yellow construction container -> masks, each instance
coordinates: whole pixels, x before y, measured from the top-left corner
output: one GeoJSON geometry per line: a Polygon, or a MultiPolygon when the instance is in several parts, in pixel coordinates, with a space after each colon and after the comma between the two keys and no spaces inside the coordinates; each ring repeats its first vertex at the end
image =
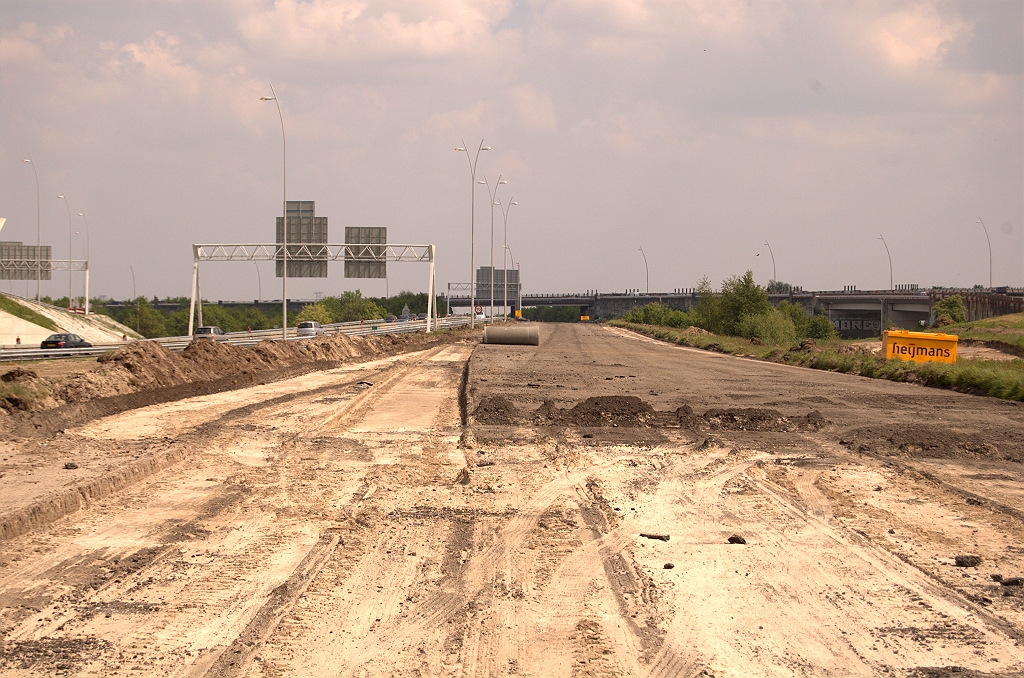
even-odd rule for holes
{"type": "Polygon", "coordinates": [[[905,330],[885,330],[883,334],[883,347],[886,359],[899,358],[905,361],[955,363],[958,341],[958,336],[953,334],[916,332],[905,330]]]}

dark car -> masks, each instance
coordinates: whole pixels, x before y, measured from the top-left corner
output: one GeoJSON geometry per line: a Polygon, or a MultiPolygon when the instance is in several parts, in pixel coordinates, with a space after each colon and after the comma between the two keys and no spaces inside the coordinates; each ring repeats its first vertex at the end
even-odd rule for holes
{"type": "Polygon", "coordinates": [[[416,314],[416,320],[426,320],[427,316],[426,313],[420,313],[416,314]]]}
{"type": "Polygon", "coordinates": [[[397,322],[398,318],[396,316],[392,315],[388,315],[385,319],[385,323],[390,323],[397,322]]]}
{"type": "Polygon", "coordinates": [[[90,348],[92,345],[77,335],[73,334],[53,334],[46,338],[41,344],[41,349],[76,348],[90,348]]]}
{"type": "Polygon", "coordinates": [[[193,341],[226,341],[227,339],[223,330],[217,326],[204,326],[196,328],[193,337],[193,341]]]}

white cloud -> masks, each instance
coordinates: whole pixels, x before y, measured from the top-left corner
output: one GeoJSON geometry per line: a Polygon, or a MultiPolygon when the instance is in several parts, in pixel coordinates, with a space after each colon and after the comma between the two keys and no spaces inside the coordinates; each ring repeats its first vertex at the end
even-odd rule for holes
{"type": "Polygon", "coordinates": [[[241,35],[255,48],[286,55],[291,59],[356,60],[395,57],[431,58],[476,52],[491,39],[489,29],[504,16],[506,3],[453,1],[372,3],[343,0],[313,0],[309,2],[294,0],[277,0],[272,9],[253,13],[242,19],[239,27],[241,35]]]}
{"type": "Polygon", "coordinates": [[[509,93],[520,118],[528,127],[545,132],[554,132],[557,128],[558,122],[554,104],[549,94],[529,84],[523,84],[510,89],[509,93]]]}
{"type": "Polygon", "coordinates": [[[957,40],[972,37],[971,27],[957,15],[943,16],[933,4],[918,4],[911,8],[888,14],[875,20],[872,25],[870,37],[880,51],[891,64],[901,67],[913,67],[940,57],[948,50],[950,43],[957,40]]]}
{"type": "MultiPolygon", "coordinates": [[[[505,175],[519,204],[515,250],[533,290],[629,286],[618,257],[619,236],[643,223],[645,240],[677,253],[658,266],[658,249],[648,249],[652,268],[674,272],[664,287],[691,285],[704,271],[717,281],[748,266],[736,247],[757,226],[802,266],[790,276],[795,284],[869,284],[842,263],[874,252],[818,256],[836,244],[821,232],[846,234],[851,248],[864,225],[890,218],[912,243],[915,229],[953,226],[962,208],[997,223],[1021,224],[1021,68],[992,72],[945,55],[967,53],[982,38],[991,50],[1021,50],[1019,45],[993,45],[956,2],[937,4],[763,2],[742,0],[248,0],[212,4],[191,0],[162,4],[159,15],[131,2],[105,13],[83,4],[40,0],[17,7],[0,33],[0,62],[4,66],[0,158],[32,151],[45,190],[58,183],[89,211],[95,239],[116,231],[139,245],[107,244],[118,260],[96,263],[101,294],[105,275],[136,251],[151,254],[158,293],[178,293],[187,279],[188,243],[211,237],[253,239],[280,201],[280,132],[274,105],[260,102],[271,80],[282,98],[289,143],[289,194],[316,199],[335,229],[354,222],[389,225],[409,239],[431,238],[439,247],[441,280],[467,277],[468,190],[465,159],[450,149],[485,138],[496,150],[481,155],[481,173],[505,175]],[[598,263],[579,270],[555,253],[590,246],[598,263]],[[529,242],[554,243],[531,252],[529,242]]],[[[34,220],[34,189],[18,162],[0,168],[6,237],[34,220]]],[[[944,276],[934,238],[904,256],[908,280],[944,276]],[[920,276],[907,262],[920,258],[920,276]]],[[[1005,270],[1019,276],[1019,254],[1002,246],[1005,270]]],[[[227,274],[217,295],[247,297],[227,274]]],[[[1019,244],[1022,228],[1006,235],[997,226],[992,235],[1019,244]]],[[[45,229],[67,218],[55,210],[45,229]]]]}

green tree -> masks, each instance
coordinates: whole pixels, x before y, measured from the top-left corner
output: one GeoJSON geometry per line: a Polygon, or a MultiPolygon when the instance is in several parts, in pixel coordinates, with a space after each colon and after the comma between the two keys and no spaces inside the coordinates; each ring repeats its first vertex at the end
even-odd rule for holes
{"type": "Polygon", "coordinates": [[[721,297],[715,293],[707,277],[706,276],[699,281],[696,291],[698,302],[690,313],[692,324],[713,333],[718,334],[724,333],[723,307],[721,297]]]}
{"type": "Polygon", "coordinates": [[[152,338],[168,336],[165,325],[165,315],[153,307],[149,301],[143,297],[139,297],[128,305],[124,313],[124,319],[118,321],[131,328],[135,329],[145,337],[152,338]]]}
{"type": "Polygon", "coordinates": [[[762,313],[742,315],[737,325],[738,335],[748,338],[757,338],[769,345],[790,344],[795,341],[797,334],[793,323],[789,316],[776,308],[770,308],[762,313]]]}
{"type": "Polygon", "coordinates": [[[402,314],[402,309],[407,305],[411,314],[425,313],[427,309],[428,294],[424,293],[414,293],[407,290],[403,290],[396,295],[385,298],[376,298],[373,301],[385,309],[387,314],[398,316],[402,314]]]}
{"type": "Polygon", "coordinates": [[[328,322],[349,322],[363,320],[381,319],[388,315],[387,310],[371,299],[362,297],[361,290],[347,291],[336,297],[329,297],[319,302],[328,312],[332,320],[328,322]]]}
{"type": "Polygon", "coordinates": [[[778,304],[777,309],[791,320],[798,338],[806,337],[810,319],[802,305],[798,304],[792,304],[787,300],[783,300],[778,304]]]}
{"type": "Polygon", "coordinates": [[[960,295],[954,295],[940,300],[933,305],[934,316],[937,318],[942,315],[946,315],[950,317],[954,323],[961,323],[967,321],[966,308],[963,299],[960,295]]]}
{"type": "Polygon", "coordinates": [[[724,334],[739,335],[739,324],[743,316],[753,316],[766,313],[771,308],[766,290],[758,285],[754,280],[752,271],[748,270],[743,276],[733,276],[722,283],[721,306],[722,329],[724,334]]]}
{"type": "Polygon", "coordinates": [[[839,338],[839,334],[832,322],[823,314],[818,314],[809,320],[806,336],[818,340],[833,340],[839,338]]]}
{"type": "Polygon", "coordinates": [[[297,323],[305,321],[315,321],[323,325],[329,324],[333,322],[332,316],[325,304],[319,302],[317,303],[304,305],[302,310],[295,319],[297,323]]]}
{"type": "Polygon", "coordinates": [[[641,307],[635,307],[626,313],[622,318],[628,322],[674,327],[687,327],[692,323],[688,314],[658,302],[653,302],[641,307]]]}
{"type": "Polygon", "coordinates": [[[532,307],[523,309],[523,317],[528,320],[544,322],[580,322],[580,307],[576,306],[565,306],[563,307],[532,307]]]}
{"type": "Polygon", "coordinates": [[[797,288],[791,284],[782,281],[770,280],[766,289],[769,294],[781,294],[788,293],[797,288]]]}

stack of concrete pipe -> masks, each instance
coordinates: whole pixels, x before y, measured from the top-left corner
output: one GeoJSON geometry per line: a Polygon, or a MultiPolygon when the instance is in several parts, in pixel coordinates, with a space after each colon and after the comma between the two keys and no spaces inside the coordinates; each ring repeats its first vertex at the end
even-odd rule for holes
{"type": "Polygon", "coordinates": [[[492,325],[485,327],[483,335],[483,344],[528,345],[539,346],[539,328],[535,326],[496,326],[492,325]]]}

